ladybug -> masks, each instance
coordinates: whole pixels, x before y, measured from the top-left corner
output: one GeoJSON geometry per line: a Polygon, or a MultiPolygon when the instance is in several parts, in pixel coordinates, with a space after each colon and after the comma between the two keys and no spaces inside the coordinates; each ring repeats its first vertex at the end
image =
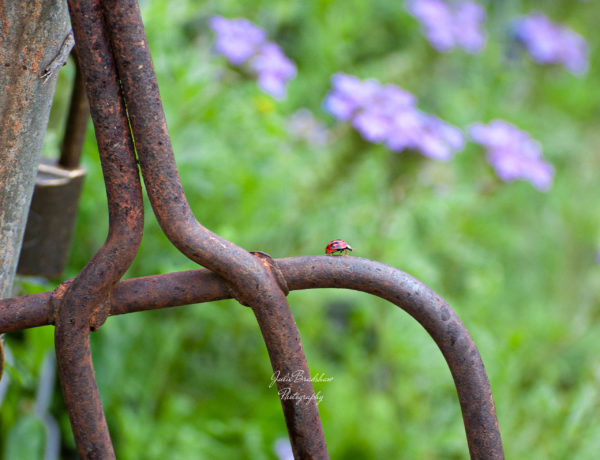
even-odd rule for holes
{"type": "Polygon", "coordinates": [[[339,239],[335,239],[328,243],[325,249],[325,253],[328,255],[344,255],[348,253],[353,251],[353,248],[347,243],[343,240],[339,239]]]}

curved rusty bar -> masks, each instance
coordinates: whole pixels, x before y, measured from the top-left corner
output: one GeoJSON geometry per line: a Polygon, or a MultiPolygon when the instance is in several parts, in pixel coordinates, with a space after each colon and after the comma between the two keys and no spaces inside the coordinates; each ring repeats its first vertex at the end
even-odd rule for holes
{"type": "MultiPolygon", "coordinates": [[[[458,391],[470,452],[473,459],[504,459],[501,438],[490,388],[483,364],[473,341],[465,327],[450,307],[426,285],[400,270],[378,262],[354,257],[311,256],[275,260],[290,290],[318,288],[346,288],[370,293],[390,301],[406,311],[418,321],[436,341],[450,367],[458,391]]],[[[126,280],[119,283],[112,293],[111,315],[115,315],[160,308],[231,298],[227,283],[218,276],[207,270],[190,271],[126,280]]],[[[19,330],[32,321],[29,317],[19,320],[26,300],[35,306],[41,318],[48,318],[49,304],[42,308],[43,301],[49,302],[51,293],[43,293],[24,297],[0,300],[0,332],[19,330]]]]}
{"type": "Polygon", "coordinates": [[[143,206],[139,176],[126,113],[121,101],[119,82],[115,71],[110,48],[103,29],[100,1],[68,0],[79,60],[94,123],[109,204],[109,232],[105,243],[74,280],[55,293],[55,298],[58,308],[55,312],[55,342],[60,381],[79,455],[83,459],[111,458],[115,457],[95,378],[91,356],[89,332],[101,325],[109,312],[108,298],[113,285],[119,280],[131,263],[137,252],[143,231],[143,206]]]}
{"type": "MultiPolygon", "coordinates": [[[[105,18],[129,116],[145,185],[153,210],[162,229],[171,242],[187,257],[213,271],[231,283],[233,295],[243,304],[252,307],[268,350],[274,374],[285,375],[300,371],[310,376],[297,327],[283,291],[285,287],[278,284],[276,270],[267,258],[250,254],[242,248],[203,227],[196,219],[185,197],[175,162],[146,35],[136,0],[105,0],[103,4],[105,18]]],[[[290,384],[278,381],[281,402],[294,454],[298,458],[327,459],[328,455],[313,387],[311,381],[294,381],[290,384]],[[287,388],[300,397],[292,398],[281,396],[287,388]]]]}
{"type": "MultiPolygon", "coordinates": [[[[366,292],[388,300],[403,309],[419,322],[437,343],[451,370],[460,402],[471,459],[499,460],[504,458],[502,442],[490,387],[483,363],[476,346],[466,328],[452,309],[433,291],[423,283],[398,269],[375,261],[353,257],[310,256],[274,260],[290,290],[321,288],[344,288],[366,292]]],[[[117,314],[144,309],[154,303],[165,307],[179,305],[185,302],[199,302],[225,298],[226,286],[218,277],[203,270],[126,281],[118,285],[114,292],[112,312],[117,314]],[[162,277],[163,292],[144,301],[140,296],[162,277]],[[175,293],[181,290],[182,295],[178,298],[165,292],[175,293]]]]}
{"type": "Polygon", "coordinates": [[[406,311],[424,327],[439,347],[452,373],[461,407],[471,459],[492,460],[504,459],[502,443],[489,381],[479,353],[468,331],[453,310],[432,290],[423,283],[400,270],[381,263],[355,257],[344,256],[338,257],[317,256],[280,259],[276,261],[287,282],[290,289],[341,288],[363,291],[388,300],[406,311]]]}
{"type": "MultiPolygon", "coordinates": [[[[250,256],[247,251],[204,227],[197,221],[185,196],[176,165],[146,35],[136,0],[104,0],[103,5],[108,29],[130,119],[143,178],[151,205],[162,229],[172,243],[190,259],[220,275],[235,286],[255,283],[255,274],[262,272],[260,261],[250,256]]],[[[241,303],[248,303],[245,298],[241,303]]]]}
{"type": "MultiPolygon", "coordinates": [[[[370,293],[394,303],[415,318],[427,331],[437,343],[449,366],[454,379],[460,403],[470,452],[472,459],[504,459],[503,448],[490,386],[481,357],[468,331],[454,312],[437,294],[420,281],[397,269],[381,263],[355,257],[312,256],[274,260],[291,290],[322,288],[346,288],[370,293]]],[[[183,283],[179,284],[177,278],[181,275],[181,281],[203,287],[195,297],[187,293],[184,301],[204,301],[209,291],[217,298],[221,298],[225,291],[218,288],[218,277],[208,276],[205,271],[171,275],[171,292],[184,287],[183,283]],[[194,277],[203,284],[193,283],[194,277]]],[[[135,295],[129,294],[130,287],[115,290],[116,298],[122,303],[119,311],[125,311],[125,305],[136,309],[142,304],[139,296],[141,285],[135,295]]],[[[151,299],[167,307],[178,304],[177,299],[155,298],[151,299]]],[[[132,280],[131,287],[138,281],[132,280]]]]}

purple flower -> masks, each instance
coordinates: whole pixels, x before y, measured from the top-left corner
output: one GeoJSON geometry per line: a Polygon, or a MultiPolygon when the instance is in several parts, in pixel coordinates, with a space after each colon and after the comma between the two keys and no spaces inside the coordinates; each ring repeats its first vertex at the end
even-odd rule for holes
{"type": "Polygon", "coordinates": [[[285,438],[279,438],[275,443],[273,447],[276,454],[279,460],[294,460],[293,452],[289,440],[285,438]]]}
{"type": "Polygon", "coordinates": [[[303,108],[297,111],[289,117],[287,124],[287,131],[292,137],[307,142],[309,145],[320,146],[327,144],[329,136],[329,133],[326,126],[314,116],[314,115],[309,109],[303,108]]]}
{"type": "Polygon", "coordinates": [[[454,152],[464,149],[464,140],[462,132],[457,128],[445,122],[434,116],[423,114],[422,134],[417,141],[417,145],[424,155],[438,160],[445,161],[449,160],[454,156],[454,152]]]}
{"type": "Polygon", "coordinates": [[[454,30],[457,43],[469,53],[476,54],[485,47],[485,34],[481,25],[486,22],[486,14],[485,9],[475,2],[465,1],[457,5],[454,17],[454,30]]]}
{"type": "Polygon", "coordinates": [[[356,114],[352,121],[352,125],[361,135],[364,139],[370,142],[377,143],[385,141],[393,127],[393,120],[386,116],[376,108],[373,110],[365,109],[356,114]]]}
{"type": "Polygon", "coordinates": [[[575,75],[582,75],[586,73],[589,67],[588,60],[588,45],[584,38],[570,29],[563,29],[561,55],[563,64],[569,71],[575,75]]]}
{"type": "Polygon", "coordinates": [[[286,86],[287,81],[296,75],[296,65],[284,55],[279,46],[273,43],[267,43],[262,46],[259,52],[252,60],[251,67],[256,73],[258,77],[258,84],[263,90],[277,99],[283,99],[286,95],[286,86]]]}
{"type": "Polygon", "coordinates": [[[452,24],[452,16],[449,6],[442,0],[412,0],[407,3],[408,12],[412,15],[421,23],[424,33],[434,48],[442,52],[448,51],[455,46],[454,34],[452,24]]]}
{"type": "Polygon", "coordinates": [[[554,167],[543,160],[540,144],[534,140],[525,132],[520,130],[515,126],[503,120],[494,120],[487,125],[477,123],[471,126],[469,132],[473,141],[487,148],[487,160],[492,165],[500,179],[509,182],[519,179],[529,180],[538,190],[547,191],[552,184],[554,173],[554,167]]]}
{"type": "Polygon", "coordinates": [[[252,56],[257,53],[262,44],[266,41],[266,32],[245,19],[227,19],[219,16],[211,17],[210,26],[217,35],[215,47],[218,53],[226,57],[232,65],[239,66],[243,64],[252,56]]]}
{"type": "Polygon", "coordinates": [[[285,98],[287,81],[296,75],[296,65],[285,56],[281,49],[277,44],[266,41],[266,32],[245,19],[226,19],[216,15],[210,21],[211,27],[217,35],[215,49],[227,58],[230,63],[235,66],[241,66],[247,63],[250,70],[257,78],[260,89],[278,99],[285,98]]]}
{"type": "Polygon", "coordinates": [[[386,145],[393,151],[399,152],[406,149],[414,148],[418,143],[420,135],[422,131],[422,126],[423,120],[422,113],[417,110],[411,109],[399,111],[394,117],[393,122],[394,130],[391,131],[386,141],[386,145]]]}
{"type": "Polygon", "coordinates": [[[361,80],[356,77],[344,74],[337,74],[332,77],[332,89],[325,99],[324,106],[333,116],[342,121],[349,121],[365,140],[375,143],[384,143],[392,150],[398,152],[408,149],[418,150],[424,155],[439,160],[450,160],[455,153],[463,148],[463,137],[461,131],[436,117],[423,113],[416,108],[416,101],[413,95],[394,85],[382,85],[375,79],[361,80]]]}
{"type": "Polygon", "coordinates": [[[341,73],[334,75],[331,79],[334,90],[327,95],[324,104],[325,108],[335,117],[340,120],[345,121],[349,120],[356,111],[366,105],[372,94],[378,86],[377,82],[373,80],[362,81],[356,77],[341,73]]]}
{"type": "Polygon", "coordinates": [[[515,24],[515,36],[527,49],[535,61],[541,64],[563,64],[572,74],[581,75],[587,72],[588,66],[588,46],[584,38],[570,29],[550,21],[547,17],[539,13],[533,13],[518,20],[515,24]]]}
{"type": "Polygon", "coordinates": [[[485,9],[475,2],[467,0],[458,1],[451,4],[444,0],[407,0],[407,9],[422,25],[423,33],[435,49],[441,52],[446,52],[455,47],[460,46],[470,53],[475,54],[481,51],[485,45],[485,33],[483,29],[483,25],[486,19],[485,9]]]}

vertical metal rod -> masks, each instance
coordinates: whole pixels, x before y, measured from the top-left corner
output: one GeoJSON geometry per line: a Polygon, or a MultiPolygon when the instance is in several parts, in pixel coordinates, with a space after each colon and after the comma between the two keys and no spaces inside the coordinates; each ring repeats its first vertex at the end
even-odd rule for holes
{"type": "Polygon", "coordinates": [[[75,169],[79,164],[87,126],[89,117],[89,106],[88,104],[80,68],[76,53],[71,53],[75,63],[75,73],[68,116],[65,128],[61,150],[61,155],[58,164],[67,169],[75,169]]]}
{"type": "Polygon", "coordinates": [[[67,288],[55,314],[55,343],[60,381],[79,455],[85,459],[109,459],[115,457],[95,378],[90,351],[89,333],[103,323],[109,310],[109,292],[128,268],[138,249],[143,229],[143,207],[140,182],[131,135],[111,52],[104,30],[100,0],[85,1],[68,0],[75,39],[99,148],[109,207],[109,232],[105,243],[72,283],[67,288]]]}

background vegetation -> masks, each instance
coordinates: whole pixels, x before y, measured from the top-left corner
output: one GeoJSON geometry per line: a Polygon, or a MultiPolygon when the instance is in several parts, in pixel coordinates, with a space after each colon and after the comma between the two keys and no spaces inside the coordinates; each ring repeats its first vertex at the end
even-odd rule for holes
{"type": "MultiPolygon", "coordinates": [[[[451,303],[472,334],[483,356],[494,393],[507,458],[595,458],[600,450],[600,270],[596,256],[600,245],[598,191],[600,107],[597,22],[600,4],[590,1],[486,1],[488,42],[483,54],[472,56],[460,50],[435,53],[402,3],[379,0],[236,1],[148,0],[141,4],[184,189],[200,221],[212,230],[250,250],[262,250],[275,257],[320,254],[329,240],[342,237],[355,247],[355,255],[394,265],[424,281],[451,303]],[[545,158],[556,167],[554,186],[546,194],[525,182],[503,183],[496,179],[480,147],[471,143],[448,164],[395,153],[365,142],[322,110],[321,104],[330,86],[330,75],[339,71],[398,85],[416,95],[420,108],[460,127],[501,117],[524,129],[543,144],[545,158]],[[287,100],[278,102],[261,92],[254,81],[241,76],[210,50],[214,37],[206,23],[213,14],[247,18],[262,27],[298,66],[298,76],[289,83],[287,100]],[[561,67],[540,67],[510,40],[510,20],[535,8],[581,33],[590,45],[590,73],[579,79],[561,67]],[[328,130],[326,143],[315,143],[289,131],[291,116],[301,108],[309,109],[328,130]]],[[[252,312],[230,300],[216,303],[111,318],[92,338],[96,373],[118,459],[275,458],[273,444],[287,434],[276,391],[269,387],[271,368],[252,312]]],[[[312,372],[334,378],[315,387],[324,394],[320,409],[331,456],[338,459],[381,458],[455,459],[469,456],[452,377],[434,343],[410,316],[378,299],[348,291],[291,292],[289,300],[296,317],[312,372]]],[[[5,337],[14,359],[10,385],[0,412],[0,450],[6,459],[42,458],[44,426],[34,409],[42,362],[53,349],[53,328],[46,327],[5,337]]],[[[91,124],[83,160],[88,170],[67,277],[74,277],[105,240],[107,225],[106,203],[91,124]]],[[[166,241],[148,208],[142,247],[127,276],[132,277],[195,268],[166,241]]],[[[61,73],[54,112],[46,142],[48,155],[57,150],[73,71],[69,64],[61,73]]],[[[57,383],[49,411],[61,427],[62,458],[76,458],[68,420],[57,383]]],[[[60,280],[21,279],[22,293],[53,288],[60,280]]]]}

